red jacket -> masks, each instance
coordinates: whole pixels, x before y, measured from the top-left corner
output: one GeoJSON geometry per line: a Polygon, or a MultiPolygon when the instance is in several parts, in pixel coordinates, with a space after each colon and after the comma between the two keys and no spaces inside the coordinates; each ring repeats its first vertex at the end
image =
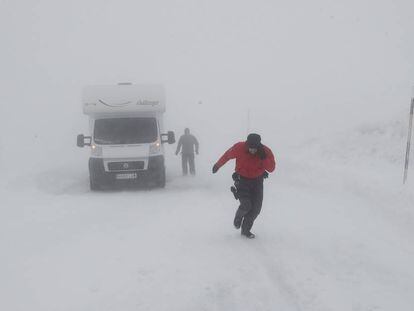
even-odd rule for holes
{"type": "Polygon", "coordinates": [[[262,160],[257,155],[253,155],[249,153],[248,148],[245,142],[239,142],[229,149],[224,154],[217,162],[218,167],[222,166],[231,159],[236,159],[236,166],[235,171],[243,177],[250,178],[255,178],[260,176],[266,171],[273,172],[275,168],[275,161],[274,156],[272,152],[268,147],[263,145],[266,154],[266,158],[262,160]]]}

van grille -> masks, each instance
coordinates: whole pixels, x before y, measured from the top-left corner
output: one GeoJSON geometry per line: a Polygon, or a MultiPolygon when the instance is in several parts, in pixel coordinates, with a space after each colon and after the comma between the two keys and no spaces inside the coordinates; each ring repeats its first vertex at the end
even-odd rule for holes
{"type": "Polygon", "coordinates": [[[124,162],[112,162],[108,163],[108,167],[109,171],[123,171],[136,170],[140,170],[144,169],[144,161],[128,161],[124,162]]]}

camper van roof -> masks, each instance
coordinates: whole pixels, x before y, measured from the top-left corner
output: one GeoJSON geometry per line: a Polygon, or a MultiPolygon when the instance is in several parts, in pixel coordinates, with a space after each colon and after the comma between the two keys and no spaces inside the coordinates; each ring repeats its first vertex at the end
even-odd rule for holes
{"type": "Polygon", "coordinates": [[[83,112],[88,115],[130,113],[153,112],[165,112],[165,91],[163,85],[138,85],[122,83],[117,85],[99,85],[87,86],[83,88],[82,95],[83,112]]]}

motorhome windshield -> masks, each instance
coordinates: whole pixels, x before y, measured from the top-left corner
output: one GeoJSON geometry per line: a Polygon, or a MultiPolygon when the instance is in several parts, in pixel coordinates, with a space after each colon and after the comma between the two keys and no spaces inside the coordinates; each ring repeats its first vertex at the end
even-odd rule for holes
{"type": "Polygon", "coordinates": [[[150,143],[156,141],[157,137],[157,123],[155,118],[110,118],[106,119],[99,119],[95,121],[94,132],[94,141],[98,144],[131,144],[150,143]]]}

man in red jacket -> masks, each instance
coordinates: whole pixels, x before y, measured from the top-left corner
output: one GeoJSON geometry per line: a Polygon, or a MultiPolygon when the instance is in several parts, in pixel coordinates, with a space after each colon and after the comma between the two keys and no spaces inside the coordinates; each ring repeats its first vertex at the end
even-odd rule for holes
{"type": "Polygon", "coordinates": [[[253,238],[256,236],[250,231],[256,218],[259,214],[261,210],[263,198],[263,179],[268,177],[268,172],[273,172],[275,168],[275,160],[272,151],[266,146],[262,144],[260,135],[252,133],[248,135],[247,140],[243,142],[236,143],[233,147],[226,151],[213,167],[212,172],[216,173],[218,169],[231,159],[236,159],[236,167],[233,176],[237,191],[237,196],[240,202],[240,205],[235,215],[234,221],[234,225],[237,230],[241,227],[241,234],[248,238],[253,238]]]}

